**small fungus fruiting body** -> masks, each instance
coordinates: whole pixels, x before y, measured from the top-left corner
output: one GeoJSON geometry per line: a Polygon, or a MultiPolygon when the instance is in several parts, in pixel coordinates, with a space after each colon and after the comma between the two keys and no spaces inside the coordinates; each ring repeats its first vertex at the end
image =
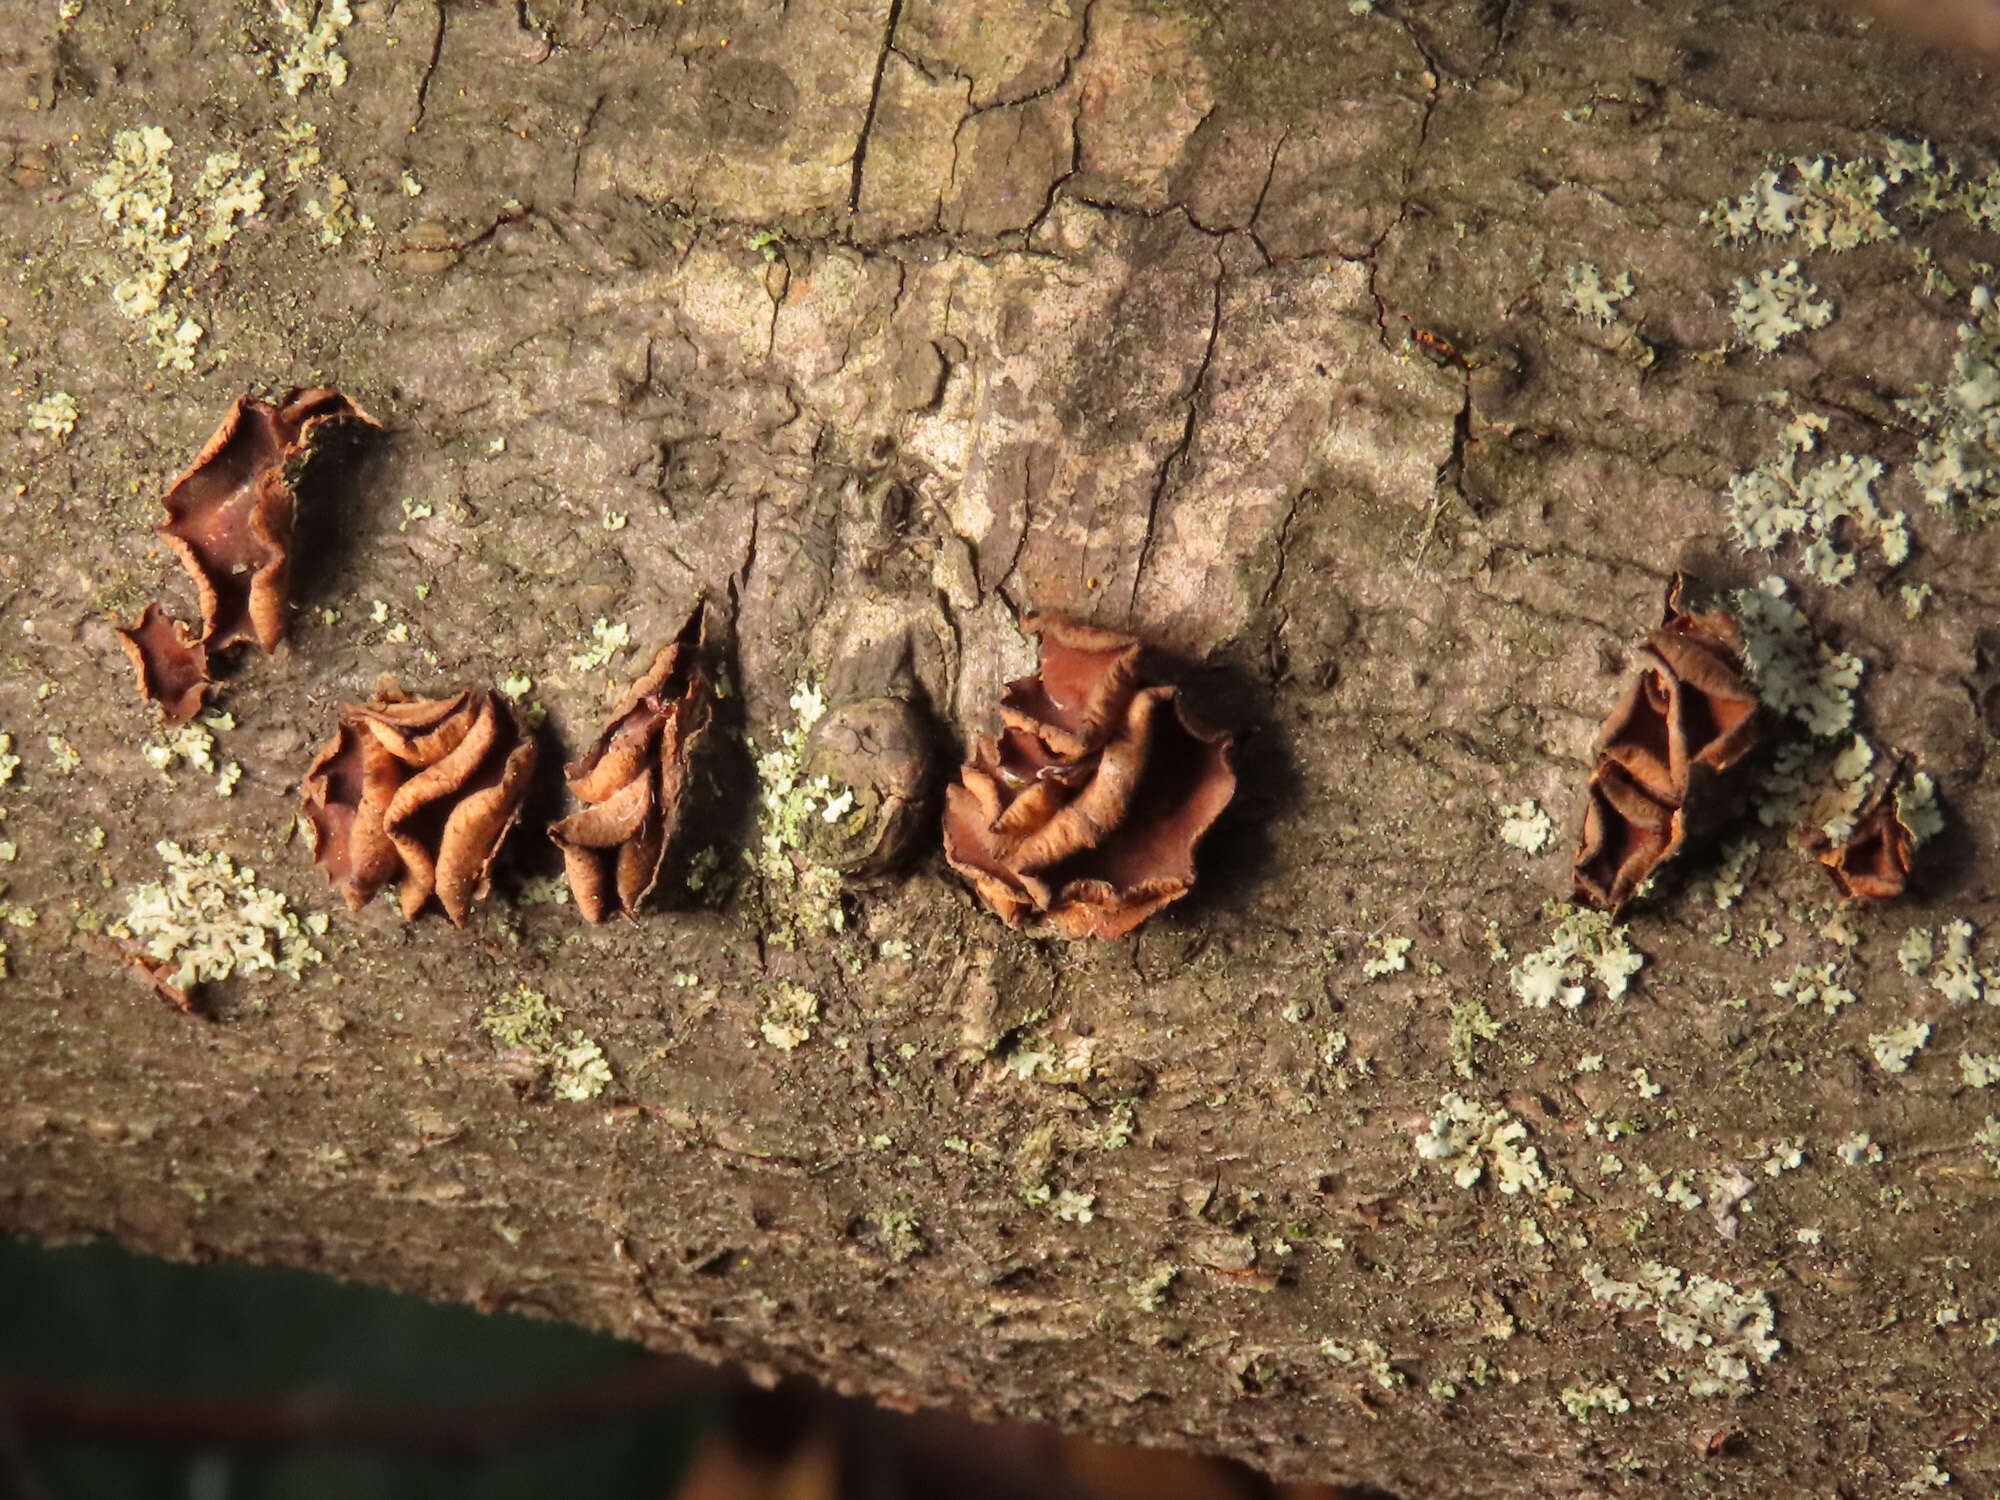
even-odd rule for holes
{"type": "Polygon", "coordinates": [[[1892,899],[1905,893],[1919,838],[1905,822],[1900,798],[1896,794],[1898,778],[1893,776],[1882,781],[1852,819],[1852,828],[1844,839],[1836,841],[1821,827],[1809,826],[1798,831],[1800,844],[1826,867],[1843,894],[1854,900],[1875,901],[1892,899]]]}
{"type": "Polygon", "coordinates": [[[1733,617],[1720,610],[1691,615],[1680,606],[1684,579],[1677,575],[1668,591],[1664,621],[1640,650],[1640,672],[1599,734],[1597,765],[1589,781],[1586,815],[1573,869],[1577,894],[1599,908],[1614,910],[1630,899],[1659,864],[1677,852],[1686,834],[1685,816],[1690,797],[1700,797],[1704,780],[1737,765],[1761,736],[1760,703],[1745,674],[1741,633],[1733,617]]]}
{"type": "Polygon", "coordinates": [[[536,748],[506,699],[492,690],[465,690],[448,699],[411,699],[387,681],[370,704],[344,706],[336,735],[315,758],[304,779],[304,811],[312,827],[314,859],[355,911],[393,879],[400,880],[400,901],[405,918],[414,918],[434,895],[454,925],[463,925],[472,901],[486,892],[491,863],[518,814],[535,764],[536,748]]]}
{"type": "Polygon", "coordinates": [[[587,806],[554,824],[548,833],[562,852],[569,884],[581,915],[594,925],[616,910],[632,918],[657,881],[681,814],[691,753],[710,720],[712,689],[705,661],[706,608],[699,603],[679,636],[660,651],[648,672],[618,701],[592,750],[564,771],[570,788],[587,806]]]}
{"type": "Polygon", "coordinates": [[[174,482],[163,499],[167,519],[158,528],[195,582],[203,627],[193,640],[155,605],[121,633],[134,662],[142,696],[158,703],[169,722],[183,722],[197,710],[208,685],[209,654],[248,641],[273,650],[286,629],[297,498],[286,472],[290,461],[311,451],[319,431],[334,422],[379,425],[346,397],[326,388],[289,389],[275,403],[240,395],[189,469],[174,482]]]}
{"type": "Polygon", "coordinates": [[[156,602],[147,605],[136,623],[116,630],[133,665],[143,697],[158,704],[163,721],[174,726],[187,723],[200,712],[213,685],[208,673],[207,647],[199,640],[189,638],[185,626],[165,613],[156,602]]]}
{"type": "Polygon", "coordinates": [[[957,785],[948,788],[944,824],[945,857],[996,914],[1017,929],[1033,916],[1069,938],[1119,937],[1192,888],[1196,845],[1234,795],[1231,738],[1191,719],[1171,686],[1140,687],[1137,638],[1054,616],[1030,616],[1022,623],[1040,641],[1038,672],[1009,684],[1001,698],[1002,734],[976,738],[957,785]]]}

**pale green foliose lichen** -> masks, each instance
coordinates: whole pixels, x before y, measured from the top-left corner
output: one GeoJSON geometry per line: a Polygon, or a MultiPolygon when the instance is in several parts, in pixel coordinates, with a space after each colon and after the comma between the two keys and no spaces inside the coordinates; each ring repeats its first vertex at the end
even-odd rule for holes
{"type": "Polygon", "coordinates": [[[1971,319],[1960,325],[1951,378],[1940,384],[1922,386],[1899,407],[1924,427],[1912,471],[1925,498],[1965,524],[1981,527],[2000,513],[2000,315],[1992,289],[1981,284],[1970,294],[1971,319]]]}
{"type": "Polygon", "coordinates": [[[1622,272],[1608,280],[1596,265],[1588,262],[1579,262],[1569,267],[1565,275],[1563,302],[1578,316],[1601,327],[1608,327],[1619,318],[1619,305],[1633,294],[1634,287],[1630,275],[1622,272]]]}
{"type": "Polygon", "coordinates": [[[612,658],[630,645],[631,638],[629,626],[623,622],[613,624],[600,617],[591,626],[593,644],[585,650],[569,655],[568,664],[575,671],[594,671],[607,665],[612,658]]]}
{"type": "Polygon", "coordinates": [[[1772,993],[1782,998],[1792,998],[1798,1006],[1805,1007],[1817,1004],[1829,1017],[1857,999],[1854,992],[1843,983],[1844,976],[1838,959],[1816,965],[1801,963],[1794,966],[1789,976],[1771,981],[1770,988],[1772,993]]]}
{"type": "Polygon", "coordinates": [[[324,0],[296,5],[289,0],[277,0],[278,21],[292,35],[289,49],[277,66],[278,79],[288,95],[295,97],[314,83],[323,81],[328,90],[340,87],[348,77],[348,62],[336,48],[342,33],[354,18],[347,0],[324,0]]]}
{"type": "Polygon", "coordinates": [[[1083,1224],[1090,1224],[1095,1218],[1096,1195],[1078,1190],[1065,1189],[1053,1196],[1050,1205],[1052,1212],[1062,1221],[1083,1224]]]}
{"type": "Polygon", "coordinates": [[[820,1013],[819,997],[809,990],[790,981],[778,984],[767,1002],[760,1023],[760,1034],[767,1044],[781,1051],[791,1052],[810,1039],[820,1013]]]}
{"type": "Polygon", "coordinates": [[[1914,1056],[1930,1039],[1932,1028],[1928,1023],[1913,1019],[1899,1027],[1869,1036],[1870,1047],[1877,1065],[1887,1072],[1897,1074],[1907,1071],[1914,1056]]]}
{"type": "Polygon", "coordinates": [[[1836,1154],[1845,1165],[1857,1166],[1881,1163],[1885,1158],[1881,1147],[1875,1143],[1867,1132],[1859,1132],[1842,1141],[1836,1148],[1836,1154]]]}
{"type": "Polygon", "coordinates": [[[501,1046],[524,1049],[549,1071],[551,1092],[559,1099],[578,1103],[600,1096],[614,1077],[600,1045],[582,1031],[573,1028],[565,1041],[559,1029],[567,1016],[563,1008],[551,1002],[545,994],[522,984],[511,994],[487,1006],[480,1017],[482,1026],[501,1046]]]}
{"type": "Polygon", "coordinates": [[[1827,738],[1846,731],[1854,719],[1854,694],[1865,669],[1860,657],[1836,651],[1815,639],[1809,623],[1787,596],[1788,587],[1783,579],[1773,576],[1733,595],[1736,615],[1742,627],[1746,661],[1766,705],[1799,721],[1816,737],[1827,738]]]}
{"type": "Polygon", "coordinates": [[[242,221],[261,211],[266,201],[262,189],[266,174],[262,167],[244,171],[241,155],[236,150],[209,154],[195,183],[194,195],[207,225],[203,235],[204,243],[211,247],[219,247],[233,239],[242,221]]]}
{"type": "Polygon", "coordinates": [[[1329,1337],[1320,1343],[1320,1352],[1343,1366],[1357,1366],[1366,1372],[1375,1385],[1384,1390],[1389,1390],[1404,1383],[1405,1377],[1394,1366],[1386,1349],[1376,1341],[1364,1339],[1349,1344],[1329,1337]]]}
{"type": "Polygon", "coordinates": [[[124,316],[145,322],[148,342],[158,354],[159,367],[192,371],[194,350],[205,330],[165,300],[168,283],[188,263],[194,241],[186,226],[170,218],[175,183],[168,159],[174,145],[171,136],[159,126],[117,132],[104,170],[90,183],[89,192],[104,222],[112,228],[129,272],[113,286],[113,301],[124,316]]]}
{"type": "Polygon", "coordinates": [[[1972,954],[1977,930],[1965,919],[1949,921],[1937,935],[1927,928],[1913,928],[1907,933],[1898,950],[1899,966],[1913,977],[1926,978],[1934,991],[1953,1004],[1966,1004],[1982,999],[2000,1005],[2000,970],[1979,967],[1972,954]]]}
{"type": "Polygon", "coordinates": [[[80,412],[74,397],[64,390],[56,390],[46,396],[29,403],[27,409],[29,430],[45,433],[58,443],[65,442],[74,429],[80,412]]]}
{"type": "Polygon", "coordinates": [[[1165,1303],[1167,1294],[1178,1275],[1178,1269],[1171,1262],[1155,1262],[1144,1276],[1135,1278],[1127,1283],[1126,1291],[1136,1307],[1142,1311],[1156,1311],[1165,1303]]]}
{"type": "Polygon", "coordinates": [[[744,896],[750,915],[767,929],[767,937],[781,946],[793,946],[801,936],[824,937],[845,931],[846,919],[841,872],[813,856],[809,820],[836,821],[852,802],[852,792],[823,775],[805,776],[804,759],[809,735],[826,711],[825,698],[816,681],[798,681],[789,699],[794,721],[780,732],[777,742],[756,756],[759,787],[759,820],[755,841],[742,855],[753,881],[744,896]]]}
{"type": "Polygon", "coordinates": [[[1718,910],[1730,910],[1747,891],[1746,876],[1760,849],[1755,839],[1745,838],[1732,843],[1724,848],[1711,888],[1714,904],[1718,910]]]}
{"type": "Polygon", "coordinates": [[[1397,936],[1384,936],[1374,940],[1375,956],[1364,960],[1362,967],[1364,975],[1371,980],[1407,970],[1408,955],[1413,945],[1413,939],[1397,936]]]}
{"type": "Polygon", "coordinates": [[[1990,1167],[2000,1176],[2000,1117],[1987,1115],[1983,1127],[1974,1134],[1974,1142],[1981,1150],[1990,1167]]]}
{"type": "Polygon", "coordinates": [[[1448,1037],[1454,1071],[1461,1077],[1471,1079],[1475,1071],[1474,1052],[1478,1042],[1496,1040],[1503,1028],[1489,1013],[1483,1001],[1475,997],[1453,1004],[1448,1037]]]}
{"type": "Polygon", "coordinates": [[[569,1041],[557,1049],[552,1060],[551,1087],[557,1098],[580,1102],[601,1095],[613,1076],[600,1045],[580,1030],[572,1031],[569,1041]]]}
{"type": "Polygon", "coordinates": [[[1613,1382],[1601,1385],[1564,1387],[1558,1399],[1574,1421],[1587,1424],[1593,1413],[1600,1411],[1619,1416],[1630,1411],[1631,1403],[1621,1387],[1613,1382]]]}
{"type": "Polygon", "coordinates": [[[2000,1054],[1978,1054],[1968,1051],[1960,1053],[1958,1061],[1965,1086],[1975,1089],[1984,1089],[2000,1081],[2000,1054]]]}
{"type": "Polygon", "coordinates": [[[1778,267],[1759,270],[1753,278],[1740,278],[1736,284],[1732,321],[1739,337],[1762,353],[1774,352],[1793,334],[1823,328],[1834,318],[1833,304],[1816,296],[1818,289],[1801,275],[1796,259],[1778,267]]]}
{"type": "Polygon", "coordinates": [[[899,1264],[905,1263],[928,1249],[928,1243],[922,1233],[917,1215],[906,1209],[881,1209],[868,1216],[876,1225],[885,1248],[893,1261],[899,1264]]]}
{"type": "Polygon", "coordinates": [[[1935,783],[1927,773],[1916,772],[1898,787],[1894,795],[1897,817],[1917,844],[1922,844],[1943,830],[1943,815],[1937,804],[1935,783]]]}
{"type": "Polygon", "coordinates": [[[1592,1298],[1626,1312],[1652,1312],[1662,1338],[1675,1350],[1701,1352],[1707,1376],[1693,1375],[1686,1381],[1693,1394],[1704,1395],[1747,1389],[1753,1384],[1752,1365],[1768,1364],[1783,1347],[1774,1336],[1775,1315],[1766,1292],[1745,1292],[1722,1280],[1650,1261],[1640,1266],[1633,1281],[1612,1278],[1600,1262],[1586,1263],[1581,1275],[1592,1298]]]}
{"type": "Polygon", "coordinates": [[[1631,980],[1645,964],[1645,956],[1630,945],[1628,928],[1613,921],[1609,915],[1587,909],[1554,907],[1561,913],[1545,947],[1525,955],[1510,971],[1510,984],[1518,999],[1538,1009],[1555,1004],[1574,1011],[1589,998],[1593,983],[1608,1001],[1625,995],[1631,980]]]}
{"type": "Polygon", "coordinates": [[[1448,1169],[1456,1186],[1470,1189],[1490,1170],[1498,1190],[1509,1195],[1542,1188],[1548,1184],[1536,1147],[1525,1144],[1528,1128],[1504,1108],[1481,1106],[1453,1092],[1443,1096],[1427,1130],[1414,1139],[1418,1156],[1448,1169]]]}
{"type": "Polygon", "coordinates": [[[214,759],[215,741],[206,724],[196,721],[160,729],[154,739],[141,748],[141,757],[171,783],[173,767],[183,762],[205,774],[214,774],[216,769],[214,759]]]}
{"type": "Polygon", "coordinates": [[[323,956],[310,939],[326,932],[326,916],[314,912],[301,919],[282,895],[257,885],[254,870],[238,866],[226,853],[192,852],[169,840],[154,846],[167,871],[163,881],[144,883],[128,897],[125,918],[111,928],[112,935],[137,940],[148,958],[163,966],[160,977],[183,989],[240,975],[275,972],[296,980],[323,956]]]}
{"type": "Polygon", "coordinates": [[[1904,516],[1881,507],[1872,489],[1884,468],[1874,457],[1838,454],[1800,472],[1800,463],[1817,445],[1817,428],[1825,425],[1796,419],[1787,429],[1788,451],[1730,479],[1731,528],[1737,545],[1745,550],[1774,552],[1794,539],[1804,542],[1803,563],[1816,580],[1835,585],[1851,577],[1857,564],[1853,553],[1840,547],[1839,536],[1872,538],[1887,564],[1895,567],[1908,559],[1911,539],[1904,516]]]}
{"type": "Polygon", "coordinates": [[[1533,798],[1514,804],[1500,807],[1502,841],[1529,854],[1539,853],[1548,847],[1553,835],[1553,821],[1533,798]]]}
{"type": "Polygon", "coordinates": [[[1810,158],[1802,156],[1763,172],[1740,198],[1717,203],[1704,217],[1716,228],[1718,242],[1740,242],[1759,237],[1778,239],[1797,237],[1809,248],[1845,251],[1866,243],[1895,237],[1899,231],[1880,208],[1890,182],[1877,163],[1867,157],[1843,162],[1825,156],[1810,158]]]}

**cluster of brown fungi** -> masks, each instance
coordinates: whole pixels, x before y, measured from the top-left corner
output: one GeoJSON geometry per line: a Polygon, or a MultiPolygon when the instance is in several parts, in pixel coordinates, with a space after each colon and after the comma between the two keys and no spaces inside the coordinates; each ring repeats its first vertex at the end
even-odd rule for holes
{"type": "MultiPolygon", "coordinates": [[[[1171,685],[1145,682],[1137,637],[1054,615],[1028,615],[1023,627],[1039,641],[1038,670],[1005,686],[998,736],[979,736],[944,801],[942,853],[988,908],[1016,929],[1031,924],[1071,938],[1119,938],[1193,888],[1196,849],[1236,792],[1231,737],[1200,722],[1171,685]]],[[[520,812],[536,763],[536,742],[507,698],[488,687],[417,699],[386,678],[371,702],[347,704],[302,782],[315,862],[355,910],[394,882],[404,916],[414,918],[432,901],[462,926],[520,812]]],[[[1725,783],[1758,745],[1769,722],[1748,677],[1740,628],[1725,610],[1690,611],[1678,575],[1668,591],[1664,619],[1640,648],[1637,673],[1601,731],[1572,878],[1577,899],[1610,911],[1623,907],[1726,801],[1725,783]]],[[[195,462],[167,491],[160,530],[195,581],[202,624],[197,634],[152,604],[121,634],[144,695],[175,725],[195,717],[212,692],[211,654],[248,642],[273,650],[286,630],[297,498],[291,473],[330,423],[377,424],[335,390],[300,388],[272,402],[241,396],[195,462]]],[[[615,705],[592,748],[565,771],[580,808],[549,827],[580,913],[591,923],[636,914],[657,883],[685,804],[692,755],[709,723],[714,695],[706,604],[698,602],[684,627],[615,705]]],[[[1892,776],[1837,842],[1819,829],[1800,837],[1851,898],[1880,899],[1903,891],[1915,841],[1898,816],[1892,776]]],[[[888,736],[909,757],[908,733],[888,736]]]]}
{"type": "MultiPolygon", "coordinates": [[[[1573,864],[1573,887],[1580,901],[1614,912],[1638,894],[1657,869],[1681,851],[1693,827],[1718,821],[1730,802],[1729,774],[1745,762],[1770,728],[1768,718],[1748,677],[1740,626],[1725,610],[1692,613],[1682,605],[1687,580],[1676,574],[1667,592],[1663,622],[1638,650],[1638,672],[1599,735],[1581,835],[1573,864]]],[[[1898,816],[1892,775],[1855,817],[1850,834],[1836,841],[1819,828],[1800,829],[1798,842],[1828,868],[1844,894],[1854,899],[1885,900],[1905,891],[1916,840],[1898,816]]]]}
{"type": "Polygon", "coordinates": [[[463,925],[473,899],[486,893],[488,872],[506,834],[517,818],[535,765],[536,748],[505,697],[491,690],[463,690],[449,699],[411,699],[392,681],[384,681],[371,703],[343,707],[339,729],[307,769],[303,805],[310,824],[315,861],[355,911],[395,879],[404,917],[415,918],[433,896],[454,925],[463,925]]]}
{"type": "MultiPolygon", "coordinates": [[[[1234,794],[1229,739],[1192,719],[1171,686],[1141,686],[1137,638],[1048,616],[1025,622],[1041,641],[1041,670],[1005,689],[1001,738],[980,741],[947,800],[945,856],[1011,926],[1033,916],[1067,937],[1118,937],[1192,888],[1196,845],[1234,794]]],[[[537,744],[506,696],[482,686],[439,698],[414,698],[386,678],[371,701],[343,705],[335,734],[307,768],[301,792],[316,865],[355,911],[393,883],[405,918],[416,918],[433,900],[452,923],[463,926],[520,811],[536,766],[537,744]]],[[[154,604],[121,633],[144,697],[173,725],[193,720],[211,695],[210,653],[250,641],[272,650],[286,631],[297,502],[292,473],[330,422],[378,425],[342,394],[320,388],[288,391],[275,402],[240,396],[194,463],[167,491],[162,532],[195,581],[203,627],[193,634],[154,604]]],[[[593,747],[565,771],[580,808],[549,827],[578,909],[588,922],[636,915],[658,881],[686,799],[692,755],[710,721],[714,694],[706,604],[698,601],[685,626],[614,706],[593,747]]],[[[880,745],[895,763],[897,787],[872,789],[882,806],[878,843],[842,866],[870,872],[895,855],[923,801],[922,735],[872,701],[848,728],[857,745],[880,745]]]]}

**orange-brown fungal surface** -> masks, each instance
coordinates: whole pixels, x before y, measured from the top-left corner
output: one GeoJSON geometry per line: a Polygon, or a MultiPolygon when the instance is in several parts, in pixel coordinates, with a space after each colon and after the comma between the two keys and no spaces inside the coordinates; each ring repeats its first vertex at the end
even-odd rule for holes
{"type": "Polygon", "coordinates": [[[1119,937],[1192,888],[1196,845],[1234,795],[1231,738],[1188,717],[1171,686],[1139,686],[1139,644],[1134,637],[1053,616],[1029,616],[1023,627],[1040,638],[1038,673],[1009,684],[1001,698],[1002,734],[977,738],[958,784],[948,789],[944,822],[945,856],[992,910],[1015,928],[1036,917],[1070,938],[1119,937]]]}
{"type": "Polygon", "coordinates": [[[1836,842],[1818,827],[1801,830],[1800,841],[1828,870],[1844,895],[1852,899],[1869,901],[1890,900],[1905,893],[1918,840],[1903,820],[1895,792],[1896,780],[1893,776],[1880,785],[1854,817],[1852,829],[1844,840],[1836,842]]]}
{"type": "Polygon", "coordinates": [[[404,917],[413,919],[434,895],[454,925],[463,925],[473,900],[485,894],[491,862],[520,812],[537,753],[506,699],[491,690],[466,690],[446,700],[411,699],[387,682],[373,702],[343,707],[339,729],[309,767],[304,784],[304,810],[313,830],[314,859],[354,910],[396,879],[404,917]]]}
{"type": "Polygon", "coordinates": [[[286,629],[296,497],[286,475],[287,462],[311,448],[316,432],[328,422],[348,420],[375,425],[368,415],[334,390],[316,388],[287,390],[276,403],[241,395],[188,471],[176,480],[163,499],[168,518],[159,528],[196,583],[203,625],[200,641],[211,651],[249,640],[273,650],[286,629]]]}
{"type": "Polygon", "coordinates": [[[129,953],[126,962],[132,974],[162,1000],[185,1014],[198,1016],[203,1014],[189,989],[172,981],[168,976],[171,971],[170,966],[143,953],[129,953]]]}
{"type": "Polygon", "coordinates": [[[618,701],[592,750],[564,770],[569,786],[586,807],[552,825],[549,836],[562,851],[568,881],[581,915],[596,924],[614,911],[632,917],[656,883],[679,820],[692,750],[710,720],[712,691],[704,659],[706,607],[699,604],[678,637],[661,650],[647,673],[618,701]]]}
{"type": "Polygon", "coordinates": [[[1657,865],[1677,852],[1685,835],[1685,812],[1690,796],[1701,796],[1703,781],[1736,765],[1756,745],[1761,733],[1759,702],[1745,674],[1740,628],[1726,611],[1689,614],[1681,606],[1684,579],[1677,574],[1668,591],[1664,620],[1639,651],[1639,673],[1602,729],[1572,878],[1577,893],[1596,907],[1616,910],[1632,897],[1657,865]]]}
{"type": "Polygon", "coordinates": [[[169,724],[185,724],[202,709],[212,685],[207,669],[207,649],[200,641],[190,638],[184,626],[163,611],[157,604],[148,604],[134,625],[117,627],[117,633],[132,662],[142,697],[158,704],[162,718],[169,724]]]}

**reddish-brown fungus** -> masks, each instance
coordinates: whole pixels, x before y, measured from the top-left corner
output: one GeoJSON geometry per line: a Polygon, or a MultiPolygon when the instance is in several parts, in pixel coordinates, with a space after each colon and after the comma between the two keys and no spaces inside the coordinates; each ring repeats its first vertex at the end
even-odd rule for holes
{"type": "Polygon", "coordinates": [[[314,859],[353,909],[358,909],[392,880],[400,880],[400,904],[406,918],[414,918],[433,895],[453,923],[462,926],[473,900],[485,894],[491,864],[520,811],[537,753],[507,700],[491,690],[467,690],[445,700],[411,699],[387,682],[374,702],[344,707],[338,731],[309,767],[304,784],[304,810],[313,830],[314,859]]]}
{"type": "Polygon", "coordinates": [[[692,750],[710,720],[712,690],[704,658],[706,609],[699,603],[677,638],[661,650],[647,673],[618,701],[593,748],[564,771],[570,788],[586,807],[552,825],[548,833],[562,852],[569,884],[581,914],[593,924],[615,911],[632,918],[659,878],[666,851],[679,822],[692,750]]]}
{"type": "Polygon", "coordinates": [[[190,721],[201,710],[212,687],[207,668],[207,647],[189,636],[185,627],[154,604],[148,604],[137,622],[116,630],[133,665],[142,697],[157,704],[164,722],[177,725],[190,721]]]}
{"type": "Polygon", "coordinates": [[[1681,607],[1685,579],[1677,574],[1668,590],[1664,620],[1639,651],[1639,673],[1599,734],[1598,761],[1589,782],[1586,814],[1572,872],[1576,894],[1597,907],[1615,910],[1630,899],[1659,864],[1677,852],[1685,839],[1688,800],[1702,796],[1706,780],[1735,766],[1757,745],[1762,726],[1758,699],[1745,673],[1740,628],[1725,611],[1690,613],[1681,607]]]}
{"type": "Polygon", "coordinates": [[[375,423],[344,396],[327,388],[291,389],[273,403],[241,395],[189,469],[173,484],[163,500],[168,519],[159,527],[196,584],[203,624],[201,642],[212,651],[250,640],[272,650],[286,631],[296,497],[285,470],[291,459],[310,450],[319,430],[332,421],[375,423]]]}
{"type": "Polygon", "coordinates": [[[1001,736],[977,738],[958,784],[948,789],[943,834],[947,860],[1009,926],[1043,918],[1065,937],[1120,937],[1192,887],[1196,846],[1235,793],[1230,737],[1190,718],[1171,686],[1139,687],[1137,638],[1053,616],[1030,616],[1023,627],[1040,638],[1037,674],[1008,684],[1001,701],[1001,736]]]}

